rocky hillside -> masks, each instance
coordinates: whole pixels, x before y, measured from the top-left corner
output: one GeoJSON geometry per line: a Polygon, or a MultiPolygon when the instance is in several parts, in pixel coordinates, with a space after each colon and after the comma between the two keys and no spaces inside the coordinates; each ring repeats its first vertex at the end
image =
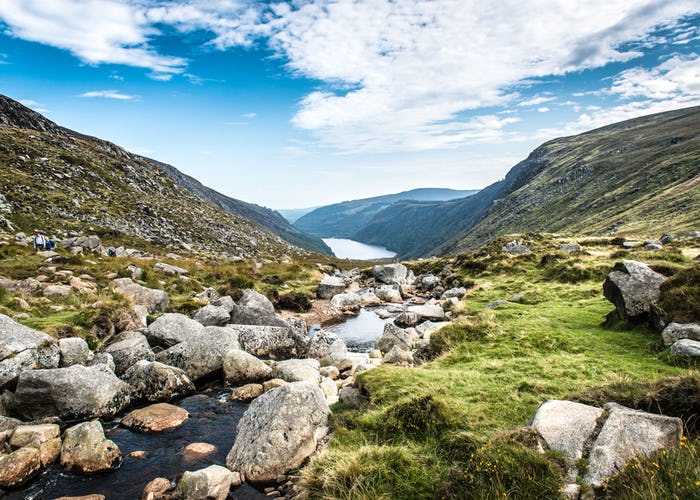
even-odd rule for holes
{"type": "Polygon", "coordinates": [[[592,235],[610,234],[627,235],[692,230],[700,226],[700,188],[700,106],[630,120],[571,137],[556,139],[540,146],[508,173],[506,178],[465,199],[443,203],[420,204],[409,202],[398,203],[383,211],[355,236],[361,242],[386,246],[398,252],[402,258],[430,255],[444,255],[478,247],[498,235],[530,231],[567,232],[592,235]]]}
{"type": "MultiPolygon", "coordinates": [[[[4,216],[18,230],[39,227],[51,232],[75,230],[80,232],[92,227],[94,231],[144,238],[158,244],[171,244],[205,250],[222,252],[235,257],[280,254],[298,251],[271,231],[273,224],[257,224],[232,210],[235,201],[206,188],[189,177],[189,185],[177,178],[178,172],[173,168],[128,152],[109,142],[86,136],[61,127],[39,114],[4,96],[0,96],[0,192],[6,199],[4,216]],[[230,201],[228,207],[211,199],[215,194],[230,201]]],[[[297,236],[294,243],[303,244],[305,239],[288,224],[288,234],[297,236]]],[[[317,244],[315,250],[324,251],[323,247],[317,244]]]]}
{"type": "Polygon", "coordinates": [[[418,202],[431,201],[443,201],[466,197],[475,194],[477,190],[459,190],[435,188],[421,188],[388,195],[343,202],[318,208],[303,216],[294,222],[294,226],[305,232],[322,237],[334,237],[355,239],[355,235],[376,217],[382,217],[383,211],[404,200],[409,200],[418,202]]]}

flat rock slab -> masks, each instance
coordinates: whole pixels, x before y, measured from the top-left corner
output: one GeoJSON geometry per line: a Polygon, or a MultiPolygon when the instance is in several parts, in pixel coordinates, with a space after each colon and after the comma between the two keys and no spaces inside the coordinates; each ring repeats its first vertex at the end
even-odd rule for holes
{"type": "Polygon", "coordinates": [[[144,408],[135,410],[126,415],[121,421],[121,425],[135,431],[142,432],[159,432],[176,428],[183,424],[189,417],[189,413],[185,409],[166,403],[158,403],[144,408]]]}

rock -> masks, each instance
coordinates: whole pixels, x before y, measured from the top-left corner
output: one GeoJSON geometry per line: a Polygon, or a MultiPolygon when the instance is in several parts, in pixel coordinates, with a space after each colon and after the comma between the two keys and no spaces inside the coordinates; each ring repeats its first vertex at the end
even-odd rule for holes
{"type": "Polygon", "coordinates": [[[274,389],[262,395],[252,403],[239,422],[235,442],[226,459],[227,467],[232,471],[239,472],[244,480],[253,483],[270,482],[278,476],[300,467],[304,460],[314,453],[319,442],[328,433],[328,418],[330,411],[320,387],[306,382],[294,382],[274,389]]]}
{"type": "Polygon", "coordinates": [[[398,263],[400,264],[379,265],[373,266],[373,275],[376,281],[390,285],[401,285],[409,282],[411,277],[408,269],[405,265],[398,263]]]}
{"type": "Polygon", "coordinates": [[[233,298],[229,296],[223,296],[211,302],[211,306],[212,305],[225,308],[230,314],[233,310],[235,308],[235,304],[233,298]]]}
{"type": "Polygon", "coordinates": [[[403,349],[397,345],[394,345],[391,349],[386,355],[383,360],[384,364],[390,364],[409,367],[414,365],[414,360],[411,351],[403,349]]]}
{"type": "Polygon", "coordinates": [[[431,274],[420,276],[416,279],[415,285],[420,289],[428,291],[440,286],[441,282],[440,278],[431,274]]]}
{"type": "Polygon", "coordinates": [[[135,331],[134,334],[128,338],[111,344],[106,347],[104,351],[111,355],[115,364],[115,373],[120,376],[124,374],[132,365],[141,360],[153,361],[155,356],[145,336],[135,331]]]}
{"type": "Polygon", "coordinates": [[[660,250],[663,248],[663,244],[656,242],[649,242],[651,243],[647,243],[644,245],[644,249],[649,251],[660,250]]]}
{"type": "Polygon", "coordinates": [[[693,340],[687,339],[681,339],[672,344],[669,349],[670,353],[677,356],[696,357],[700,357],[700,341],[693,340]]]}
{"type": "Polygon", "coordinates": [[[0,314],[0,388],[15,382],[22,371],[40,368],[58,368],[60,357],[59,347],[54,338],[42,332],[25,327],[5,315],[0,314]]]}
{"type": "Polygon", "coordinates": [[[41,468],[40,453],[36,448],[29,447],[25,447],[4,455],[0,455],[0,488],[8,488],[16,486],[22,483],[28,479],[41,468]]]}
{"type": "Polygon", "coordinates": [[[223,358],[224,381],[227,384],[236,386],[255,382],[259,382],[270,378],[272,374],[272,368],[259,359],[245,351],[239,349],[228,351],[223,358]]]}
{"type": "Polygon", "coordinates": [[[193,319],[205,326],[222,326],[227,324],[231,318],[230,311],[226,307],[213,305],[209,304],[195,311],[192,316],[193,319]]]}
{"type": "Polygon", "coordinates": [[[132,279],[135,280],[139,280],[142,278],[143,274],[143,269],[134,265],[131,265],[127,266],[126,271],[130,274],[132,279]]]}
{"type": "Polygon", "coordinates": [[[204,325],[182,314],[176,313],[165,313],[148,326],[146,335],[150,343],[154,345],[162,346],[167,348],[195,337],[204,333],[205,329],[204,325]]]}
{"type": "Polygon", "coordinates": [[[62,445],[62,441],[60,437],[55,437],[57,438],[50,439],[41,444],[39,448],[40,458],[42,466],[46,466],[54,462],[59,458],[62,445]]]}
{"type": "Polygon", "coordinates": [[[394,324],[399,327],[404,328],[416,326],[420,321],[420,317],[417,313],[413,312],[404,312],[397,315],[394,319],[394,324]]]}
{"type": "Polygon", "coordinates": [[[269,380],[264,382],[263,385],[263,390],[264,392],[268,392],[276,388],[283,386],[287,384],[288,383],[281,379],[271,379],[269,380]]]}
{"type": "Polygon", "coordinates": [[[340,372],[351,368],[353,363],[349,356],[346,344],[342,339],[338,339],[329,347],[327,355],[321,360],[321,366],[335,366],[340,372]]]}
{"type": "Polygon", "coordinates": [[[498,300],[487,303],[484,307],[487,309],[495,309],[499,307],[507,302],[506,300],[498,299],[498,300]]]}
{"type": "Polygon", "coordinates": [[[263,326],[255,325],[229,325],[230,328],[237,332],[241,348],[247,352],[259,357],[271,357],[277,359],[288,359],[301,357],[307,350],[309,339],[306,334],[288,327],[263,326]]]}
{"type": "Polygon", "coordinates": [[[168,498],[164,495],[174,489],[174,488],[169,479],[160,477],[152,480],[146,485],[140,496],[140,500],[157,500],[163,498],[168,498]]]}
{"type": "Polygon", "coordinates": [[[331,345],[341,339],[335,333],[321,329],[316,332],[309,342],[308,350],[305,356],[309,358],[322,359],[327,355],[331,345]]]}
{"type": "Polygon", "coordinates": [[[186,341],[173,346],[157,354],[156,361],[180,368],[193,380],[214,374],[223,369],[223,356],[231,350],[240,349],[238,334],[234,329],[228,327],[224,328],[208,327],[216,329],[213,331],[206,329],[203,334],[195,336],[186,341]]]}
{"type": "Polygon", "coordinates": [[[41,282],[33,278],[29,278],[22,280],[14,280],[3,277],[0,276],[0,287],[4,288],[8,291],[16,291],[29,296],[35,296],[41,289],[41,282]]]}
{"type": "Polygon", "coordinates": [[[682,339],[688,339],[698,341],[700,341],[700,325],[693,323],[684,324],[674,323],[669,323],[664,329],[661,334],[663,339],[664,344],[668,346],[682,339]]]}
{"type": "Polygon", "coordinates": [[[156,362],[146,360],[142,360],[137,362],[128,369],[123,376],[124,381],[128,383],[133,389],[133,397],[137,399],[143,399],[151,402],[172,400],[193,393],[196,389],[189,377],[182,369],[156,362]]]}
{"type": "Polygon", "coordinates": [[[210,304],[217,300],[221,297],[217,290],[210,287],[206,287],[203,291],[199,293],[194,296],[194,300],[206,304],[210,304]]]}
{"type": "Polygon", "coordinates": [[[519,255],[531,253],[531,249],[526,245],[524,244],[523,240],[512,240],[502,247],[502,251],[503,251],[511,255],[519,255]]]}
{"type": "Polygon", "coordinates": [[[660,293],[660,286],[667,279],[662,275],[656,272],[643,263],[629,260],[625,260],[620,263],[615,264],[614,268],[605,281],[603,287],[605,297],[614,304],[619,315],[623,319],[629,321],[639,321],[648,319],[648,315],[652,305],[658,301],[660,293]]]}
{"type": "Polygon", "coordinates": [[[581,252],[581,246],[577,244],[573,243],[566,243],[560,245],[559,248],[560,251],[565,252],[572,253],[581,252]]]}
{"type": "Polygon", "coordinates": [[[596,438],[590,450],[588,471],[584,477],[584,482],[596,488],[603,486],[606,478],[611,476],[631,457],[647,454],[660,449],[669,449],[677,446],[682,435],[682,421],[678,418],[652,414],[633,410],[616,405],[609,405],[605,407],[609,414],[596,438]]]}
{"type": "Polygon", "coordinates": [[[156,270],[163,272],[167,274],[176,275],[180,276],[189,274],[189,271],[180,267],[164,263],[157,263],[152,267],[156,270]]]}
{"type": "Polygon", "coordinates": [[[674,241],[681,239],[681,237],[675,234],[665,234],[658,240],[664,245],[665,245],[674,241]]]}
{"type": "Polygon", "coordinates": [[[121,452],[115,443],[105,438],[102,426],[99,421],[91,421],[81,423],[67,429],[64,433],[60,462],[62,466],[68,470],[76,469],[88,473],[114,469],[121,464],[122,456],[121,452]]]}
{"type": "Polygon", "coordinates": [[[321,367],[319,371],[322,377],[328,378],[332,380],[337,380],[340,376],[340,372],[337,367],[330,365],[332,366],[325,366],[321,367]]]}
{"type": "Polygon", "coordinates": [[[16,449],[28,446],[33,448],[40,449],[42,445],[46,442],[54,439],[60,437],[60,427],[55,424],[41,424],[37,425],[21,425],[16,428],[13,433],[9,443],[12,448],[16,449]]]}
{"type": "Polygon", "coordinates": [[[395,346],[407,351],[411,351],[412,343],[409,332],[391,324],[387,323],[384,327],[384,331],[381,337],[375,341],[375,348],[378,349],[384,353],[388,353],[395,346]]]}
{"type": "Polygon", "coordinates": [[[90,349],[87,343],[84,339],[77,337],[59,339],[58,342],[60,353],[60,366],[65,367],[71,366],[77,364],[81,364],[88,365],[94,358],[94,354],[90,349]]]}
{"type": "Polygon", "coordinates": [[[18,426],[22,425],[22,421],[18,419],[13,418],[4,416],[0,416],[0,446],[2,446],[11,436],[14,431],[18,426]]]}
{"type": "Polygon", "coordinates": [[[374,291],[375,295],[380,299],[386,302],[401,303],[403,300],[402,296],[398,288],[391,285],[381,285],[383,286],[376,287],[374,291]]]}
{"type": "Polygon", "coordinates": [[[369,290],[361,290],[356,293],[359,297],[361,307],[372,307],[381,306],[382,302],[374,293],[373,291],[369,290]]]}
{"type": "Polygon", "coordinates": [[[25,371],[20,374],[14,396],[13,410],[22,417],[31,420],[35,420],[50,416],[57,416],[64,419],[72,419],[114,416],[129,404],[131,389],[129,385],[120,380],[108,369],[100,365],[89,367],[74,365],[66,368],[44,369],[25,371]]]}
{"type": "Polygon", "coordinates": [[[189,417],[189,413],[185,409],[166,403],[158,403],[131,412],[122,419],[121,425],[132,430],[139,432],[159,432],[180,427],[189,417]]]}
{"type": "Polygon", "coordinates": [[[282,327],[288,326],[284,320],[276,315],[273,304],[263,295],[251,289],[245,289],[240,299],[231,312],[231,323],[241,325],[279,326],[282,327]]]}
{"type": "Polygon", "coordinates": [[[457,287],[446,290],[440,297],[443,300],[453,298],[461,299],[467,292],[466,288],[462,287],[457,287]]]}
{"type": "Polygon", "coordinates": [[[265,391],[263,385],[258,383],[249,383],[236,388],[231,395],[231,399],[235,401],[248,402],[253,400],[262,395],[265,391]]]}
{"type": "Polygon", "coordinates": [[[450,322],[436,322],[426,321],[415,327],[416,332],[420,338],[426,339],[430,339],[430,336],[441,328],[450,324],[450,322]]]}
{"type": "Polygon", "coordinates": [[[128,278],[113,279],[110,286],[116,292],[125,296],[135,305],[141,305],[146,307],[149,313],[163,312],[169,303],[169,297],[167,293],[161,290],[151,289],[134,283],[132,279],[128,278]]]}
{"type": "Polygon", "coordinates": [[[194,472],[186,471],[182,476],[172,494],[172,499],[201,500],[225,500],[228,496],[232,481],[233,474],[227,469],[218,465],[212,465],[208,467],[194,472]]]}
{"type": "Polygon", "coordinates": [[[317,290],[317,294],[318,298],[323,299],[330,299],[336,295],[344,292],[346,288],[346,284],[344,279],[338,277],[332,276],[334,277],[324,277],[320,283],[317,290]]]}
{"type": "Polygon", "coordinates": [[[326,377],[322,377],[320,385],[319,385],[325,397],[328,404],[333,404],[338,401],[338,389],[336,383],[331,379],[326,377]]]}
{"type": "Polygon", "coordinates": [[[352,408],[361,409],[366,408],[369,404],[369,398],[358,388],[348,386],[346,387],[342,387],[339,391],[339,401],[344,404],[352,408]]]}
{"type": "Polygon", "coordinates": [[[358,310],[361,306],[361,300],[360,296],[354,293],[343,293],[334,296],[331,300],[331,305],[339,309],[344,310],[358,310]]]}
{"type": "Polygon", "coordinates": [[[208,443],[191,443],[185,447],[182,451],[183,457],[186,461],[190,461],[199,460],[208,456],[209,456],[217,451],[216,446],[208,443]]]}
{"type": "Polygon", "coordinates": [[[73,290],[71,286],[67,285],[50,285],[43,289],[43,297],[62,297],[64,298],[69,296],[73,290]]]}
{"type": "Polygon", "coordinates": [[[112,355],[108,353],[97,353],[90,364],[90,366],[94,366],[101,365],[110,371],[114,372],[116,368],[112,355]]]}
{"type": "Polygon", "coordinates": [[[318,360],[314,359],[291,359],[277,362],[272,371],[272,377],[282,379],[288,382],[296,382],[305,381],[317,385],[321,382],[320,370],[320,364],[318,360]]]}
{"type": "Polygon", "coordinates": [[[410,306],[406,312],[415,313],[419,316],[421,320],[442,321],[445,319],[445,314],[443,308],[436,304],[426,304],[424,305],[410,306]]]}

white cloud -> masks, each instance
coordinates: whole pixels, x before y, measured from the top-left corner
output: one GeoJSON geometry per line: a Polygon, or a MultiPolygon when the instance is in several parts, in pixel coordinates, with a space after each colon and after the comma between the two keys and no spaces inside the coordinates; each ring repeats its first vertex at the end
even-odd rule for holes
{"type": "Polygon", "coordinates": [[[93,98],[97,97],[102,98],[114,99],[119,100],[131,100],[136,99],[136,96],[121,93],[117,91],[113,90],[102,90],[98,91],[89,91],[84,93],[80,95],[80,97],[93,98]]]}
{"type": "Polygon", "coordinates": [[[537,112],[544,113],[551,111],[549,107],[539,107],[538,109],[537,107],[537,112]]]}
{"type": "Polygon", "coordinates": [[[240,115],[245,118],[251,119],[257,116],[257,113],[253,112],[249,112],[251,113],[247,113],[240,115]]]}
{"type": "Polygon", "coordinates": [[[533,106],[544,103],[552,101],[556,99],[556,97],[540,96],[535,96],[534,98],[528,99],[517,104],[519,107],[533,106]]]}

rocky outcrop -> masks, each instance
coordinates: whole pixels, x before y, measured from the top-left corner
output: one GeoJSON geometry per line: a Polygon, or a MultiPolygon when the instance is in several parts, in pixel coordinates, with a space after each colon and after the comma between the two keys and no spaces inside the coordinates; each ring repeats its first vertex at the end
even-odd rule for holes
{"type": "Polygon", "coordinates": [[[237,386],[262,381],[271,378],[272,372],[272,368],[256,357],[242,350],[230,350],[224,355],[223,360],[224,380],[226,384],[237,386]]]}
{"type": "Polygon", "coordinates": [[[327,300],[332,298],[336,295],[344,292],[346,288],[346,283],[344,279],[334,276],[325,276],[318,286],[317,293],[318,298],[327,300]]]}
{"type": "Polygon", "coordinates": [[[272,481],[279,475],[299,467],[307,457],[314,453],[319,442],[328,433],[328,418],[330,411],[320,387],[306,382],[294,382],[274,389],[262,395],[253,402],[243,416],[238,425],[236,439],[226,459],[227,467],[232,471],[240,473],[243,480],[255,483],[272,481]]]}
{"type": "Polygon", "coordinates": [[[60,462],[62,466],[68,470],[76,469],[88,473],[103,471],[117,468],[121,464],[122,456],[121,452],[115,443],[105,438],[103,428],[99,421],[91,421],[79,424],[68,429],[64,433],[60,462]]]}
{"type": "Polygon", "coordinates": [[[195,391],[195,386],[185,372],[181,369],[161,363],[145,360],[141,360],[132,365],[121,378],[133,388],[133,398],[154,402],[161,401],[167,401],[190,394],[195,391]]]}
{"type": "Polygon", "coordinates": [[[60,353],[58,345],[52,337],[44,333],[31,329],[20,324],[5,315],[0,315],[0,388],[15,382],[21,372],[27,370],[59,367],[60,353]]]}
{"type": "Polygon", "coordinates": [[[208,467],[194,472],[186,471],[180,479],[172,495],[172,499],[193,500],[225,500],[228,496],[233,478],[233,473],[224,467],[216,465],[212,465],[208,467]]]}
{"type": "Polygon", "coordinates": [[[182,314],[176,313],[165,313],[148,326],[146,336],[151,344],[168,348],[177,344],[188,340],[204,333],[205,329],[204,325],[182,314]]]}
{"type": "Polygon", "coordinates": [[[120,376],[124,374],[129,368],[137,362],[142,360],[153,361],[155,356],[145,336],[140,333],[134,332],[134,334],[125,339],[109,345],[105,348],[105,352],[111,355],[115,364],[115,373],[120,376]]]}
{"type": "Polygon", "coordinates": [[[625,260],[620,263],[615,264],[614,268],[605,281],[603,287],[605,297],[614,304],[619,317],[627,321],[636,322],[648,320],[649,314],[652,304],[656,304],[659,298],[661,284],[667,279],[662,275],[655,272],[644,263],[630,260],[625,260]]]}
{"type": "Polygon", "coordinates": [[[193,380],[212,375],[223,369],[223,357],[231,350],[240,349],[238,334],[235,329],[228,327],[224,328],[208,327],[216,329],[213,331],[207,330],[203,333],[171,347],[157,354],[155,359],[162,363],[180,368],[193,380]]]}
{"type": "Polygon", "coordinates": [[[135,283],[131,278],[119,278],[113,280],[110,285],[114,291],[123,295],[129,299],[135,305],[141,305],[146,307],[149,313],[163,312],[169,303],[169,297],[167,293],[161,290],[151,289],[135,283]]]}
{"type": "Polygon", "coordinates": [[[121,420],[121,425],[132,430],[139,432],[159,432],[179,427],[189,418],[189,414],[187,410],[167,403],[158,403],[147,407],[131,411],[121,420]]]}
{"type": "Polygon", "coordinates": [[[240,348],[251,354],[260,357],[271,357],[277,359],[286,359],[297,358],[303,355],[306,351],[309,340],[306,334],[291,328],[287,326],[283,327],[252,325],[229,325],[230,328],[237,333],[240,344],[240,348]]]}
{"type": "Polygon", "coordinates": [[[24,371],[19,376],[12,406],[13,410],[19,415],[29,420],[35,420],[50,416],[57,416],[67,419],[72,419],[114,416],[129,404],[131,390],[130,386],[119,379],[104,364],[89,367],[74,365],[66,368],[43,369],[24,371]]]}

